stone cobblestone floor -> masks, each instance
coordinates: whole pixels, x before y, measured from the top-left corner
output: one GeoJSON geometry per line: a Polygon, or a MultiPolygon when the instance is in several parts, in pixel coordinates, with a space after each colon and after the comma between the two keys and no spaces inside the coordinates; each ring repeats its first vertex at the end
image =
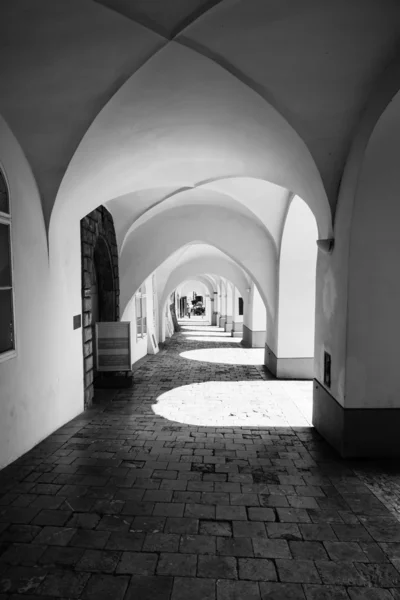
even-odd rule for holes
{"type": "Polygon", "coordinates": [[[134,388],[116,391],[112,399],[78,416],[0,473],[0,599],[42,600],[51,598],[97,600],[340,600],[400,600],[400,522],[369,488],[389,471],[381,471],[378,463],[358,465],[341,460],[310,426],[311,382],[276,382],[262,367],[262,351],[245,349],[218,329],[197,325],[186,325],[157,356],[151,357],[136,371],[134,388]]]}

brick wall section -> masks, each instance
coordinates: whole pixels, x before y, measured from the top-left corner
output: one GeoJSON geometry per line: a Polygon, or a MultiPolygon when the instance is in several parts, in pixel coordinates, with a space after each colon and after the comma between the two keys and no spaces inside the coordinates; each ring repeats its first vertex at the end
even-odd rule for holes
{"type": "Polygon", "coordinates": [[[93,381],[94,377],[94,334],[92,318],[92,307],[91,292],[94,264],[94,252],[100,237],[106,244],[111,263],[110,267],[113,281],[112,289],[112,309],[108,310],[107,319],[102,320],[117,321],[119,318],[119,283],[118,260],[118,250],[113,219],[106,207],[100,206],[81,220],[81,249],[82,271],[82,312],[84,376],[84,403],[85,409],[91,406],[93,401],[94,391],[93,381]]]}

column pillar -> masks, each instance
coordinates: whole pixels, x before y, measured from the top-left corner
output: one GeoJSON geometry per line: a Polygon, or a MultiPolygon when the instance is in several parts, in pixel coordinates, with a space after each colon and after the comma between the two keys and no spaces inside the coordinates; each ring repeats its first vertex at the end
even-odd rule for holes
{"type": "Polygon", "coordinates": [[[218,303],[218,292],[214,290],[214,298],[213,307],[212,320],[211,324],[214,326],[218,326],[219,322],[218,303]]]}
{"type": "Polygon", "coordinates": [[[236,287],[234,287],[233,294],[233,313],[232,320],[231,337],[238,337],[243,338],[243,315],[239,315],[239,299],[241,296],[238,291],[236,287]]]}
{"type": "Polygon", "coordinates": [[[225,332],[231,332],[232,327],[233,307],[233,295],[232,286],[231,284],[227,284],[227,289],[226,312],[226,319],[224,329],[225,327],[225,332]]]}
{"type": "Polygon", "coordinates": [[[257,287],[252,283],[250,288],[247,291],[249,297],[247,307],[245,303],[245,309],[243,321],[243,345],[255,348],[264,348],[266,340],[266,320],[267,322],[266,308],[257,287]]]}
{"type": "Polygon", "coordinates": [[[225,328],[226,321],[227,305],[227,297],[226,286],[225,288],[222,292],[221,297],[221,315],[219,321],[219,325],[221,328],[225,328]]]}

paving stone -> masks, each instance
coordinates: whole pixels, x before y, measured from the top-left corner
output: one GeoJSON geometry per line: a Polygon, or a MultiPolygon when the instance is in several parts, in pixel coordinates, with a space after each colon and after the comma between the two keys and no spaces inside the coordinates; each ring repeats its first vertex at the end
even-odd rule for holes
{"type": "Polygon", "coordinates": [[[100,531],[104,530],[110,532],[115,531],[122,532],[126,532],[130,529],[131,525],[132,518],[126,515],[104,515],[98,524],[96,529],[100,531]]]}
{"type": "Polygon", "coordinates": [[[119,514],[122,510],[124,506],[124,501],[120,500],[99,499],[93,504],[92,511],[101,515],[112,515],[119,514]]]}
{"type": "Polygon", "coordinates": [[[153,516],[179,517],[183,517],[185,505],[182,503],[156,503],[153,512],[153,516]]]}
{"type": "Polygon", "coordinates": [[[212,579],[195,578],[187,577],[175,577],[172,593],[171,600],[216,600],[216,581],[212,579]]]}
{"type": "Polygon", "coordinates": [[[120,557],[121,553],[117,551],[105,550],[99,550],[89,549],[91,550],[86,550],[76,566],[77,570],[97,572],[110,573],[114,572],[120,557]]]}
{"type": "Polygon", "coordinates": [[[228,521],[212,521],[200,520],[199,527],[199,533],[203,535],[220,536],[232,536],[232,524],[228,521]]]}
{"type": "Polygon", "coordinates": [[[173,577],[157,576],[144,576],[134,575],[132,577],[124,600],[170,600],[173,582],[173,577]]]}
{"type": "Polygon", "coordinates": [[[101,574],[92,574],[87,584],[81,597],[84,600],[123,600],[127,588],[129,583],[129,577],[125,576],[120,576],[116,577],[111,575],[101,574]]]}
{"type": "MultiPolygon", "coordinates": [[[[189,504],[191,503],[185,505],[185,509],[184,516],[189,517],[200,519],[216,519],[216,506],[207,505],[199,504],[189,504]]],[[[229,508],[228,506],[223,508],[229,508]]]]}
{"type": "Polygon", "coordinates": [[[377,543],[373,542],[359,542],[359,545],[363,551],[369,561],[374,563],[383,562],[388,562],[388,558],[383,551],[378,545],[377,543]]]}
{"type": "Polygon", "coordinates": [[[199,529],[199,519],[189,518],[184,517],[182,518],[178,518],[168,517],[165,524],[165,533],[188,534],[197,534],[199,529]]]}
{"type": "Polygon", "coordinates": [[[370,539],[365,539],[362,541],[371,541],[371,536],[375,542],[400,542],[400,523],[393,517],[368,517],[360,515],[361,522],[367,531],[370,539]]]}
{"type": "Polygon", "coordinates": [[[84,513],[86,512],[78,513],[78,512],[73,514],[67,523],[68,527],[76,528],[93,529],[97,526],[100,520],[100,516],[95,513],[84,513]]]}
{"type": "MultiPolygon", "coordinates": [[[[316,541],[327,541],[341,539],[339,534],[336,535],[337,531],[329,525],[319,524],[300,524],[299,528],[305,540],[316,541]]],[[[352,527],[350,526],[342,525],[345,527],[352,527]]]]}
{"type": "MultiPolygon", "coordinates": [[[[226,505],[221,506],[217,505],[216,508],[216,520],[234,520],[238,521],[240,520],[247,521],[247,514],[245,506],[224,506],[226,505]]],[[[253,510],[252,508],[248,511],[253,510]]],[[[273,518],[269,520],[274,520],[273,518]]]]}
{"type": "Polygon", "coordinates": [[[255,506],[259,506],[260,504],[259,499],[257,494],[253,494],[249,493],[248,494],[244,494],[230,493],[230,502],[232,505],[255,506]]]}
{"type": "MultiPolygon", "coordinates": [[[[317,524],[320,523],[343,523],[344,521],[340,514],[338,510],[330,508],[330,509],[311,508],[306,510],[312,522],[317,524]]],[[[355,521],[358,523],[358,520],[355,521]]]]}
{"type": "Polygon", "coordinates": [[[348,600],[349,597],[347,593],[346,588],[341,586],[321,585],[316,585],[306,584],[304,586],[304,590],[307,600],[348,600]]]}
{"type": "Polygon", "coordinates": [[[94,548],[99,549],[104,548],[110,536],[110,532],[106,531],[100,531],[92,530],[80,529],[78,530],[73,530],[77,532],[72,538],[69,543],[70,546],[86,548],[94,548]]]}
{"type": "Polygon", "coordinates": [[[321,577],[323,583],[335,585],[358,586],[367,585],[367,579],[352,563],[327,561],[316,561],[316,566],[321,577]]]}
{"type": "Polygon", "coordinates": [[[386,589],[380,589],[376,588],[374,589],[370,589],[363,587],[348,587],[348,593],[351,599],[352,600],[393,600],[394,596],[386,589]]]}
{"type": "Polygon", "coordinates": [[[42,530],[35,539],[35,544],[49,545],[64,546],[68,545],[72,538],[76,535],[77,529],[74,528],[46,526],[42,530]]]}
{"type": "Polygon", "coordinates": [[[363,525],[355,525],[349,524],[337,525],[333,524],[332,528],[336,535],[338,540],[343,541],[352,541],[357,542],[364,541],[368,541],[372,542],[374,540],[363,525]]]}
{"type": "Polygon", "coordinates": [[[230,497],[234,494],[225,493],[219,492],[221,493],[213,492],[202,492],[200,502],[205,504],[218,505],[230,505],[230,497]]]}
{"type": "Polygon", "coordinates": [[[280,581],[284,582],[303,583],[320,583],[321,580],[313,561],[307,560],[301,560],[293,559],[295,560],[276,559],[276,565],[280,581]]]}
{"type": "Polygon", "coordinates": [[[179,547],[180,536],[177,534],[172,534],[157,533],[153,534],[147,534],[143,544],[142,550],[146,552],[177,552],[179,547]]]}
{"type": "Polygon", "coordinates": [[[258,557],[269,558],[286,558],[290,559],[292,556],[290,551],[289,546],[287,541],[283,539],[269,539],[257,538],[252,540],[254,551],[254,556],[258,557]]]}
{"type": "Polygon", "coordinates": [[[84,552],[84,548],[65,547],[61,547],[51,546],[41,555],[38,562],[46,566],[58,566],[56,565],[65,566],[75,566],[82,556],[84,552]]]}
{"type": "Polygon", "coordinates": [[[50,596],[54,598],[64,597],[73,598],[78,598],[83,590],[90,577],[90,573],[76,573],[66,570],[53,572],[48,574],[36,592],[45,596],[50,596]]]}
{"type": "Polygon", "coordinates": [[[301,542],[297,541],[289,541],[290,550],[294,558],[300,559],[313,560],[328,560],[328,556],[324,548],[324,545],[320,542],[315,542],[305,541],[301,542]]]}
{"type": "Polygon", "coordinates": [[[7,507],[0,510],[0,521],[3,522],[11,523],[28,524],[33,521],[40,509],[36,508],[28,507],[19,508],[21,507],[14,507],[10,506],[12,507],[7,507]]]}
{"type": "Polygon", "coordinates": [[[260,494],[259,499],[260,505],[264,507],[286,507],[289,505],[288,500],[284,495],[270,494],[260,494]]]}
{"type": "Polygon", "coordinates": [[[30,503],[31,508],[37,508],[41,510],[44,509],[52,509],[54,510],[60,508],[63,503],[65,502],[65,498],[61,496],[55,496],[41,495],[34,498],[31,504],[30,503]]]}
{"type": "Polygon", "coordinates": [[[130,527],[130,531],[136,533],[158,533],[163,531],[165,526],[166,517],[149,516],[138,516],[140,517],[135,517],[130,527]]]}
{"type": "Polygon", "coordinates": [[[63,526],[70,519],[71,515],[71,511],[53,510],[44,509],[39,512],[33,520],[31,524],[38,525],[46,525],[63,526]]]}
{"type": "Polygon", "coordinates": [[[246,581],[231,581],[217,580],[217,600],[243,600],[244,598],[247,600],[260,600],[261,597],[258,583],[246,581]]]}
{"type": "Polygon", "coordinates": [[[277,523],[266,523],[267,536],[271,539],[299,540],[304,539],[297,524],[277,523]]]}
{"type": "Polygon", "coordinates": [[[287,499],[290,506],[294,508],[307,509],[318,509],[319,507],[315,498],[311,497],[293,496],[288,496],[287,499]]]}
{"type": "Polygon", "coordinates": [[[183,553],[196,554],[210,554],[215,555],[217,552],[216,539],[226,539],[224,538],[216,538],[215,536],[201,535],[182,535],[180,539],[179,551],[183,553]]]}
{"type": "Polygon", "coordinates": [[[262,600],[305,600],[305,596],[303,592],[302,586],[299,584],[295,584],[264,582],[260,582],[259,585],[262,600]]]}
{"type": "Polygon", "coordinates": [[[358,543],[354,542],[325,542],[324,545],[329,555],[329,558],[334,561],[363,562],[369,562],[367,555],[363,551],[358,543]]]}
{"type": "Polygon", "coordinates": [[[259,581],[277,581],[277,575],[274,563],[272,560],[261,558],[239,558],[238,562],[239,570],[239,579],[259,581]]]}
{"type": "Polygon", "coordinates": [[[172,500],[173,492],[169,490],[147,490],[143,497],[143,501],[158,502],[171,502],[172,500]]]}
{"type": "Polygon", "coordinates": [[[307,511],[301,508],[277,508],[276,511],[277,511],[278,519],[281,522],[306,523],[310,523],[311,521],[307,511]]]}
{"type": "Polygon", "coordinates": [[[33,544],[19,544],[15,543],[10,545],[6,551],[2,555],[1,553],[0,562],[3,563],[13,565],[35,565],[39,560],[46,549],[46,546],[33,544]]]}
{"type": "Polygon", "coordinates": [[[249,519],[253,521],[265,521],[272,522],[276,521],[276,515],[273,509],[269,508],[261,507],[248,507],[248,513],[249,519]]]}
{"type": "Polygon", "coordinates": [[[198,564],[197,573],[199,577],[204,577],[214,579],[238,579],[236,558],[223,556],[201,555],[198,558],[198,564]]]}
{"type": "Polygon", "coordinates": [[[356,567],[367,581],[369,585],[383,588],[394,587],[400,587],[400,574],[395,567],[387,563],[372,563],[364,564],[358,563],[356,567]]]}
{"type": "Polygon", "coordinates": [[[192,577],[196,575],[197,557],[196,555],[188,554],[161,553],[157,567],[157,575],[169,575],[183,577],[192,577]]]}
{"type": "MultiPolygon", "coordinates": [[[[12,524],[8,526],[4,530],[0,535],[0,542],[12,542],[29,543],[33,541],[37,536],[41,532],[42,528],[38,526],[28,525],[12,524]]],[[[35,544],[37,543],[35,540],[35,544]]]]}
{"type": "Polygon", "coordinates": [[[246,538],[242,537],[238,538],[226,537],[217,537],[217,553],[220,555],[242,557],[254,557],[252,542],[251,538],[246,538]]]}
{"type": "Polygon", "coordinates": [[[267,537],[265,526],[263,522],[251,521],[252,522],[234,521],[232,522],[233,530],[233,537],[249,537],[254,538],[263,537],[267,537]]]}
{"type": "Polygon", "coordinates": [[[47,575],[47,570],[39,567],[31,566],[8,566],[0,572],[0,593],[12,593],[14,592],[23,594],[30,593],[35,593],[47,575]]]}
{"type": "Polygon", "coordinates": [[[155,571],[158,559],[158,554],[154,553],[130,552],[124,552],[121,557],[120,561],[117,566],[116,573],[121,574],[151,575],[155,574],[155,571]]]}
{"type": "Polygon", "coordinates": [[[112,532],[107,541],[105,547],[107,549],[113,550],[130,551],[140,551],[143,545],[145,537],[145,533],[123,532],[112,532]]]}

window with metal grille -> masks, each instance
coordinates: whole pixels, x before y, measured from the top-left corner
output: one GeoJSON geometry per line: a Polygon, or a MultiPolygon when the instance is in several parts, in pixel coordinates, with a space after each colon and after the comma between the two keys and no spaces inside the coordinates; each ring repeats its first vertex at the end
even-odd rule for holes
{"type": "Polygon", "coordinates": [[[11,228],[12,227],[10,201],[7,184],[4,176],[0,169],[0,361],[2,361],[15,356],[15,334],[13,280],[12,263],[11,228]]]}
{"type": "Polygon", "coordinates": [[[142,285],[139,289],[135,296],[136,322],[136,334],[137,338],[143,338],[147,333],[147,325],[146,302],[146,296],[144,287],[142,285]]]}
{"type": "Polygon", "coordinates": [[[157,304],[156,283],[155,276],[153,273],[152,278],[152,282],[153,302],[153,325],[155,332],[157,329],[157,304]]]}

